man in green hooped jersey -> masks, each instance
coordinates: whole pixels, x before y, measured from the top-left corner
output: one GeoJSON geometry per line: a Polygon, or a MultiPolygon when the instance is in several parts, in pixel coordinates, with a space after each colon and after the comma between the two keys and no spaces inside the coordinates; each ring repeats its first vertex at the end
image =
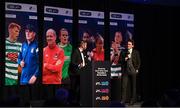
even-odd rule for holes
{"type": "Polygon", "coordinates": [[[21,31],[21,26],[16,23],[12,23],[14,22],[10,23],[8,27],[8,31],[9,35],[5,42],[6,48],[4,49],[6,49],[5,66],[5,85],[17,85],[18,83],[18,65],[17,61],[20,50],[22,44],[18,42],[17,43],[17,39],[19,35],[20,29],[21,31]]]}
{"type": "Polygon", "coordinates": [[[69,86],[70,86],[70,81],[69,74],[68,70],[69,72],[69,67],[71,60],[72,46],[69,42],[68,37],[69,39],[69,34],[67,29],[66,28],[62,28],[61,30],[60,28],[59,35],[60,43],[59,41],[58,46],[64,50],[65,58],[65,59],[62,71],[62,84],[69,86]]]}

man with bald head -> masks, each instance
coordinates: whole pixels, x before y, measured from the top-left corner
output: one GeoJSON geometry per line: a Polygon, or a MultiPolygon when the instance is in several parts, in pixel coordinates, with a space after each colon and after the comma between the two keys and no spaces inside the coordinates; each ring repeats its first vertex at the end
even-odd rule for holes
{"type": "Polygon", "coordinates": [[[62,69],[64,62],[64,58],[65,58],[63,49],[59,48],[56,43],[56,40],[57,36],[55,30],[51,29],[48,29],[46,33],[46,37],[47,45],[43,50],[43,84],[61,84],[62,74],[62,69]]]}

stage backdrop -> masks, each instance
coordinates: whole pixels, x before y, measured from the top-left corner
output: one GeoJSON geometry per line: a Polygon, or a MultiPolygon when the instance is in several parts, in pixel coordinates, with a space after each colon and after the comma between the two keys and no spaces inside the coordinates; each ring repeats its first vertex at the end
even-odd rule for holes
{"type": "Polygon", "coordinates": [[[46,46],[46,38],[45,36],[47,29],[51,28],[55,30],[57,34],[58,38],[57,36],[57,42],[59,42],[59,32],[61,28],[66,28],[68,30],[69,34],[69,40],[71,44],[72,42],[72,22],[73,24],[72,16],[73,14],[72,9],[65,8],[55,7],[49,6],[45,6],[44,9],[44,37],[43,35],[44,42],[44,46],[46,46]]]}
{"type": "MultiPolygon", "coordinates": [[[[122,51],[126,48],[126,44],[128,40],[129,39],[133,39],[134,29],[134,16],[133,14],[125,13],[110,12],[110,45],[111,43],[110,55],[115,55],[114,53],[114,49],[112,48],[113,44],[115,41],[116,40],[117,42],[119,36],[117,35],[121,35],[122,39],[123,40],[119,39],[120,42],[121,40],[121,44],[122,45],[118,46],[118,50],[121,51],[122,51]],[[117,38],[114,37],[116,36],[117,38]]],[[[114,77],[120,77],[121,75],[121,66],[118,66],[118,64],[113,62],[114,60],[113,58],[112,63],[111,71],[111,75],[112,79],[114,77]]],[[[117,59],[121,59],[119,58],[117,57],[117,59]]]]}
{"type": "MultiPolygon", "coordinates": [[[[30,24],[34,26],[36,34],[37,34],[38,30],[37,23],[37,6],[32,4],[15,3],[7,2],[5,4],[5,16],[6,20],[5,25],[6,32],[5,33],[7,39],[9,35],[8,31],[8,27],[10,23],[15,23],[21,26],[21,31],[20,29],[19,35],[17,39],[17,43],[14,43],[14,45],[8,41],[6,41],[6,50],[5,67],[5,71],[6,69],[5,76],[5,85],[17,85],[17,83],[13,81],[15,80],[19,80],[18,75],[18,68],[17,59],[20,49],[22,43],[25,42],[26,38],[25,33],[25,26],[28,24],[30,24]],[[13,82],[15,83],[10,83],[13,82]],[[7,80],[8,78],[8,82],[7,80]]],[[[37,39],[37,36],[36,37],[37,39]]]]}
{"type": "Polygon", "coordinates": [[[90,56],[89,58],[90,53],[95,47],[95,39],[99,34],[99,36],[101,35],[103,39],[104,37],[104,12],[99,11],[83,10],[79,10],[79,23],[78,21],[79,25],[79,40],[88,40],[87,53],[88,59],[91,60],[90,56]],[[88,33],[89,36],[87,36],[88,33]],[[86,31],[86,34],[85,33],[86,31]]]}
{"type": "MultiPolygon", "coordinates": [[[[71,59],[72,47],[72,24],[73,22],[72,17],[73,13],[72,9],[56,7],[49,6],[45,6],[44,9],[44,24],[43,47],[45,47],[47,46],[46,37],[46,33],[49,28],[54,29],[56,32],[57,38],[56,42],[60,47],[59,42],[62,41],[59,37],[60,35],[60,30],[63,28],[67,30],[68,32],[68,41],[69,41],[66,46],[62,46],[61,48],[63,48],[65,56],[65,61],[62,70],[62,78],[64,79],[69,78],[69,74],[68,69],[69,71],[69,66],[71,59]]],[[[67,84],[70,84],[70,80],[68,80],[67,84]]]]}

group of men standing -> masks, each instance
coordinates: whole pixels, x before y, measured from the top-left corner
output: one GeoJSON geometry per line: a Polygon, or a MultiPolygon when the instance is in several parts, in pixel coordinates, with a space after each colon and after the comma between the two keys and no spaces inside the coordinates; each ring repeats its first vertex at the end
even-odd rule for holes
{"type": "MultiPolygon", "coordinates": [[[[6,50],[5,77],[5,85],[17,85],[18,83],[21,85],[33,84],[37,83],[38,80],[40,75],[39,62],[39,55],[38,42],[36,38],[36,30],[34,26],[30,24],[27,24],[24,30],[25,30],[26,41],[22,43],[18,42],[17,40],[19,36],[20,32],[22,28],[19,24],[13,22],[9,24],[8,29],[9,36],[6,39],[6,50]]],[[[60,31],[59,37],[61,41],[59,42],[61,43],[56,44],[56,40],[57,36],[55,31],[52,29],[48,29],[46,33],[47,46],[43,49],[43,62],[42,83],[45,84],[57,84],[68,83],[70,82],[69,77],[68,71],[70,62],[71,60],[72,47],[68,40],[68,33],[67,29],[63,28],[60,31]]]]}
{"type": "MultiPolygon", "coordinates": [[[[59,34],[59,38],[60,42],[56,44],[57,35],[54,29],[49,28],[46,32],[46,38],[47,46],[43,48],[43,59],[42,80],[42,84],[65,84],[70,85],[71,80],[71,86],[77,89],[79,85],[79,70],[81,70],[87,65],[88,59],[87,55],[85,51],[87,47],[88,41],[80,41],[77,49],[72,53],[72,46],[69,41],[69,35],[68,30],[64,28],[60,29],[59,34]],[[75,77],[70,77],[70,72],[73,76],[73,73],[75,77]]],[[[22,85],[33,84],[37,83],[40,75],[39,62],[39,55],[38,42],[36,39],[36,30],[33,25],[29,24],[25,26],[25,33],[26,41],[22,43],[17,41],[19,34],[22,28],[19,24],[15,23],[10,23],[8,27],[9,36],[6,39],[6,56],[5,61],[6,59],[5,68],[5,85],[16,85],[19,83],[22,85]]],[[[132,97],[131,103],[134,103],[136,95],[136,73],[138,72],[140,65],[140,59],[139,52],[134,49],[134,40],[128,40],[127,44],[127,48],[121,46],[122,36],[121,32],[115,32],[115,36],[111,46],[111,71],[119,71],[120,76],[122,76],[122,101],[125,102],[127,97],[126,94],[128,81],[130,80],[132,84],[132,97]]],[[[88,56],[91,56],[91,60],[104,61],[104,39],[99,35],[95,40],[95,44],[96,46],[88,56]]]]}
{"type": "Polygon", "coordinates": [[[26,24],[25,31],[26,41],[22,43],[18,42],[17,41],[20,31],[22,27],[19,24],[15,23],[10,23],[8,27],[9,36],[6,39],[6,55],[5,62],[6,60],[5,67],[5,85],[16,85],[19,83],[22,85],[29,84],[33,84],[35,83],[40,72],[39,71],[39,60],[38,47],[38,43],[36,39],[35,40],[36,32],[34,26],[29,24],[27,26],[26,24]],[[19,77],[20,75],[20,79],[19,77]]]}

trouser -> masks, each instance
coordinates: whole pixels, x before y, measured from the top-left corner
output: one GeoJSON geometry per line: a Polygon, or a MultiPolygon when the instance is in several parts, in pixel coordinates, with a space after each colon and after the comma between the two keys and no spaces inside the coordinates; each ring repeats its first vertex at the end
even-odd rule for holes
{"type": "Polygon", "coordinates": [[[70,78],[71,82],[71,86],[72,94],[74,99],[73,100],[77,102],[81,101],[80,100],[80,75],[71,75],[70,78]]]}
{"type": "Polygon", "coordinates": [[[136,74],[130,74],[132,75],[124,74],[123,73],[122,80],[122,101],[125,102],[127,101],[127,91],[130,91],[130,100],[132,101],[136,101],[136,74]],[[130,84],[130,90],[128,90],[128,84],[130,84]]]}

